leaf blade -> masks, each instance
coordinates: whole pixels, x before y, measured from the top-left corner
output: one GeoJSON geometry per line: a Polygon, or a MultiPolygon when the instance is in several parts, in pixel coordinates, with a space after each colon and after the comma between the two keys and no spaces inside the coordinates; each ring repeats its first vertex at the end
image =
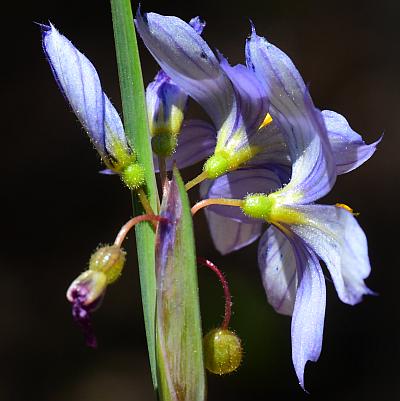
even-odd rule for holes
{"type": "MultiPolygon", "coordinates": [[[[130,0],[111,0],[111,5],[115,43],[122,102],[125,133],[130,144],[137,154],[138,162],[144,167],[146,184],[145,190],[153,210],[157,210],[159,202],[155,179],[147,116],[144,88],[136,37],[130,0]]],[[[154,249],[155,239],[155,234],[151,226],[147,223],[140,223],[135,227],[143,308],[151,371],[154,387],[157,388],[155,348],[155,300],[156,294],[154,249]]],[[[137,197],[133,194],[133,204],[135,215],[143,212],[137,197]]]]}

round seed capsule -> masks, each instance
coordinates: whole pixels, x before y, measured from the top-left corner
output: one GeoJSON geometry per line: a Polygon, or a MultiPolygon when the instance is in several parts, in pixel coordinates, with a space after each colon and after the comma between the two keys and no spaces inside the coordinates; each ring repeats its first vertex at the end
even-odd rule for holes
{"type": "Polygon", "coordinates": [[[115,245],[109,246],[104,246],[97,249],[92,255],[90,259],[89,266],[89,270],[94,271],[101,272],[105,274],[107,278],[107,284],[114,282],[120,275],[124,265],[125,261],[125,253],[120,247],[115,245]]]}
{"type": "Polygon", "coordinates": [[[125,167],[122,172],[121,175],[122,180],[128,188],[132,190],[136,190],[143,186],[145,182],[144,170],[142,166],[136,162],[125,167]]]}
{"type": "Polygon", "coordinates": [[[205,336],[203,340],[205,363],[206,369],[215,374],[221,375],[233,372],[239,367],[242,359],[242,351],[241,342],[238,336],[232,331],[225,329],[218,328],[212,330],[205,336]]]}

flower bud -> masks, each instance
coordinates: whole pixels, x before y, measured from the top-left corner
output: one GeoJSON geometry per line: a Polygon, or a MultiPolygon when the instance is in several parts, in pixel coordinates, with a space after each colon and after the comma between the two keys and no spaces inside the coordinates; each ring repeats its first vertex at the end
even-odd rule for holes
{"type": "Polygon", "coordinates": [[[240,338],[233,332],[227,329],[218,328],[212,330],[204,336],[203,342],[205,365],[209,371],[215,374],[221,375],[233,372],[239,367],[242,359],[242,350],[240,338]]]}
{"type": "Polygon", "coordinates": [[[107,285],[113,283],[121,274],[125,261],[125,253],[120,247],[115,245],[109,246],[104,246],[97,249],[92,255],[90,259],[89,266],[89,271],[99,272],[103,273],[106,277],[107,281],[107,285]]]}
{"type": "Polygon", "coordinates": [[[168,75],[164,71],[160,70],[153,81],[148,86],[146,90],[146,99],[148,111],[150,132],[153,137],[162,133],[177,134],[180,132],[188,96],[187,94],[180,89],[180,87],[173,83],[168,75]]]}

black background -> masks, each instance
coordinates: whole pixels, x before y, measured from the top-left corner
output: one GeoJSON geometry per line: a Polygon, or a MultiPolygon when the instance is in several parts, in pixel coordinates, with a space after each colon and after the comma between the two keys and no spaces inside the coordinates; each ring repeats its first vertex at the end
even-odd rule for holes
{"type": "MultiPolygon", "coordinates": [[[[98,70],[104,89],[120,111],[120,104],[110,11],[108,1],[16,2],[3,10],[2,18],[1,195],[3,204],[1,209],[0,294],[0,401],[120,401],[153,399],[146,351],[133,235],[127,245],[129,257],[123,277],[108,292],[103,307],[95,314],[95,325],[100,344],[98,351],[85,348],[81,334],[73,324],[64,294],[69,282],[86,266],[89,256],[99,242],[111,242],[118,229],[131,215],[130,197],[117,178],[99,175],[99,159],[56,86],[41,49],[40,30],[33,22],[45,23],[49,20],[89,57],[98,70]]],[[[277,399],[306,400],[397,400],[399,396],[399,261],[399,127],[400,86],[399,29],[400,5],[394,1],[288,1],[230,2],[142,1],[143,10],[178,16],[187,20],[199,14],[208,22],[204,35],[211,47],[220,49],[232,63],[243,62],[244,39],[249,32],[249,17],[254,21],[257,31],[290,55],[310,86],[315,104],[322,109],[332,109],[345,115],[354,129],[362,134],[367,142],[375,141],[384,131],[385,137],[375,156],[361,169],[340,178],[325,203],[344,202],[360,212],[359,221],[367,231],[373,272],[366,283],[380,294],[352,308],[340,302],[329,279],[323,352],[318,363],[306,366],[306,386],[312,395],[306,395],[297,384],[290,357],[290,319],[276,314],[266,301],[256,263],[256,244],[224,258],[214,250],[203,216],[195,218],[198,254],[210,258],[226,272],[235,299],[232,326],[242,338],[245,351],[244,363],[237,373],[222,378],[209,376],[209,400],[277,399]]],[[[199,276],[204,330],[218,325],[223,309],[222,289],[209,271],[200,269],[199,276]]],[[[149,81],[158,68],[140,43],[145,83],[149,81]]],[[[187,178],[196,174],[193,170],[186,173],[187,178]]],[[[193,202],[199,197],[194,189],[193,202]]]]}

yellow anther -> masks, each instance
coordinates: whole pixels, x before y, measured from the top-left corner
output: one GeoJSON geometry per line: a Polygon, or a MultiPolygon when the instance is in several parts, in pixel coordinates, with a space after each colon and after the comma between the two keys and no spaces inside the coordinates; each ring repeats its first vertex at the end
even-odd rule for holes
{"type": "Polygon", "coordinates": [[[260,129],[270,124],[273,120],[270,114],[268,113],[259,128],[260,129]]]}
{"type": "Polygon", "coordinates": [[[354,213],[353,209],[347,205],[342,203],[336,203],[335,206],[343,209],[351,213],[355,216],[357,216],[360,214],[358,213],[354,213]]]}

